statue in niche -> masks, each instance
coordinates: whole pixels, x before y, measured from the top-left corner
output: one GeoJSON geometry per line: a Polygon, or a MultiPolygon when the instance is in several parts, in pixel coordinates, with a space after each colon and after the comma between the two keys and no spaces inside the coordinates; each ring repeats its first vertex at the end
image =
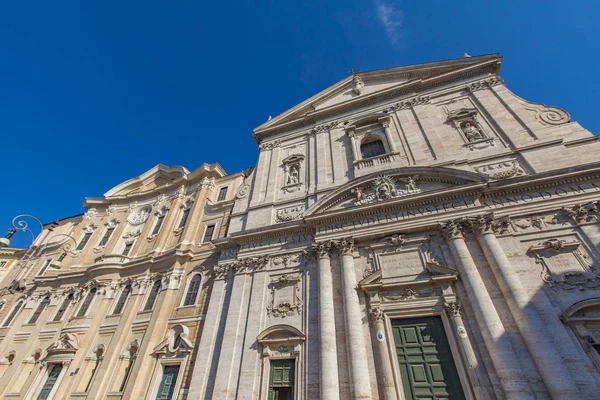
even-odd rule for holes
{"type": "Polygon", "coordinates": [[[476,126],[470,122],[466,122],[462,127],[463,132],[468,141],[471,142],[478,140],[484,139],[484,137],[480,129],[476,126]]]}
{"type": "Polygon", "coordinates": [[[288,180],[287,185],[294,185],[299,183],[299,168],[297,165],[293,165],[292,167],[291,165],[290,171],[288,176],[288,180]]]}

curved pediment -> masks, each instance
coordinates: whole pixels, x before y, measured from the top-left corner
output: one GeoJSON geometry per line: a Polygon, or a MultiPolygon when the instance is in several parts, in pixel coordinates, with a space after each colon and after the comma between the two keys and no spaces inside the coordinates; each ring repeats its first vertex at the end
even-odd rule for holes
{"type": "Polygon", "coordinates": [[[447,190],[459,186],[486,182],[485,178],[478,174],[462,170],[439,167],[414,167],[410,168],[400,168],[389,170],[384,173],[379,172],[358,178],[335,190],[314,204],[306,211],[305,216],[320,214],[330,211],[347,209],[421,195],[425,193],[447,190]]]}
{"type": "Polygon", "coordinates": [[[105,193],[106,198],[131,195],[148,192],[157,188],[168,185],[176,180],[189,174],[189,171],[183,167],[179,166],[168,167],[160,164],[139,176],[122,183],[105,193]]]}

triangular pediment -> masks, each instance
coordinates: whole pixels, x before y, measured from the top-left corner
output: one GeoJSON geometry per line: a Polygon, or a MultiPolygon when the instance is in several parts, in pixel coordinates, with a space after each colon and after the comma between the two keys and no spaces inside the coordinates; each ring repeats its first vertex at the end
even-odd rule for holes
{"type": "Polygon", "coordinates": [[[309,116],[313,119],[322,111],[349,106],[354,102],[365,100],[371,103],[376,101],[375,97],[381,94],[401,93],[404,89],[408,93],[414,93],[419,91],[419,85],[425,82],[429,83],[434,78],[464,72],[472,75],[480,66],[485,71],[497,73],[501,58],[496,54],[482,56],[462,58],[458,59],[399,67],[354,74],[345,78],[294,107],[280,114],[259,126],[254,131],[254,135],[259,141],[265,137],[265,133],[274,129],[279,126],[286,126],[298,120],[309,116]]]}
{"type": "Polygon", "coordinates": [[[105,195],[106,198],[126,196],[147,192],[161,187],[170,185],[173,182],[190,173],[186,168],[179,166],[170,167],[159,164],[143,174],[120,184],[107,192],[105,195]]]}
{"type": "Polygon", "coordinates": [[[356,208],[389,203],[394,201],[416,199],[435,193],[442,193],[472,184],[482,184],[487,181],[482,176],[472,172],[441,167],[411,167],[388,170],[384,173],[379,172],[355,179],[328,194],[310,207],[305,213],[306,217],[335,211],[348,210],[356,208]]]}

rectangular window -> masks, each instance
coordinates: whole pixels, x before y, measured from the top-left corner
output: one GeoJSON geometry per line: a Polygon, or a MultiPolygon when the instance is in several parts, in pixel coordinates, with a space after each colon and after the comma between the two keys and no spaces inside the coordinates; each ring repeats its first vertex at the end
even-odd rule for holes
{"type": "Polygon", "coordinates": [[[214,223],[213,225],[208,225],[206,228],[204,236],[202,243],[204,243],[208,242],[212,240],[215,228],[215,227],[214,223]]]}
{"type": "Polygon", "coordinates": [[[180,366],[164,366],[163,371],[157,395],[156,400],[171,400],[173,397],[176,383],[179,372],[180,366]]]}
{"type": "Polygon", "coordinates": [[[38,276],[42,276],[46,271],[50,264],[51,260],[50,259],[46,259],[48,260],[45,260],[37,275],[38,276]]]}
{"type": "Polygon", "coordinates": [[[127,300],[129,295],[130,295],[132,289],[131,285],[127,285],[123,290],[119,298],[116,306],[113,312],[113,315],[121,314],[122,313],[127,300]]]}
{"type": "Polygon", "coordinates": [[[3,268],[7,265],[8,261],[0,261],[0,268],[3,268]]]}
{"type": "Polygon", "coordinates": [[[128,256],[128,255],[130,252],[133,245],[133,243],[126,243],[122,253],[123,256],[128,256]]]}
{"type": "Polygon", "coordinates": [[[112,234],[115,228],[111,227],[108,227],[98,246],[103,247],[101,246],[106,246],[106,245],[112,234]]]}
{"type": "Polygon", "coordinates": [[[41,302],[36,309],[30,319],[28,323],[31,324],[35,324],[38,320],[42,313],[48,305],[50,302],[50,298],[46,296],[41,302]]]}
{"type": "Polygon", "coordinates": [[[5,327],[9,326],[13,320],[19,312],[22,306],[23,306],[23,302],[21,301],[19,301],[14,307],[13,309],[7,318],[4,322],[2,326],[5,327]]]}
{"type": "Polygon", "coordinates": [[[38,394],[37,400],[46,400],[50,398],[50,395],[55,384],[59,377],[63,367],[62,363],[58,364],[50,364],[47,369],[47,377],[43,387],[42,388],[39,395],[38,394]]]}
{"type": "Polygon", "coordinates": [[[191,209],[189,208],[184,210],[182,215],[178,229],[183,229],[185,226],[187,222],[190,212],[191,209]]]}
{"type": "Polygon", "coordinates": [[[55,322],[61,321],[69,305],[73,300],[73,296],[71,293],[62,303],[54,317],[52,321],[55,322]]]}
{"type": "Polygon", "coordinates": [[[273,360],[270,364],[269,389],[268,400],[293,400],[294,396],[294,381],[295,373],[294,375],[295,360],[273,360]]]}
{"type": "Polygon", "coordinates": [[[226,198],[227,193],[228,189],[228,187],[222,187],[219,192],[217,201],[224,201],[226,198]]]}
{"type": "Polygon", "coordinates": [[[90,306],[97,291],[98,290],[94,287],[95,288],[91,288],[86,297],[82,305],[77,314],[77,317],[81,317],[85,316],[89,307],[90,306]]]}
{"type": "Polygon", "coordinates": [[[151,234],[152,236],[158,234],[163,223],[165,216],[166,215],[157,215],[155,224],[153,230],[151,234]]]}
{"type": "Polygon", "coordinates": [[[86,232],[81,240],[77,246],[75,250],[78,251],[80,251],[84,249],[86,245],[90,238],[91,238],[92,234],[91,232],[86,232]]]}

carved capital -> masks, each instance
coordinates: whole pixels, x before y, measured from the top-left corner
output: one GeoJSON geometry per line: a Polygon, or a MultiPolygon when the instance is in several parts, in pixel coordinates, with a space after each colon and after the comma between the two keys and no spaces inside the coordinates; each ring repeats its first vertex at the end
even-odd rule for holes
{"type": "Polygon", "coordinates": [[[335,247],[343,254],[351,254],[353,253],[355,249],[354,240],[353,238],[345,238],[335,242],[335,247]]]}
{"type": "Polygon", "coordinates": [[[370,312],[372,317],[374,321],[383,321],[384,319],[384,312],[381,307],[375,307],[370,310],[370,312]]]}
{"type": "Polygon", "coordinates": [[[460,303],[458,302],[449,302],[444,304],[444,308],[450,317],[451,316],[460,316],[462,307],[460,303]]]}
{"type": "Polygon", "coordinates": [[[570,207],[563,207],[562,210],[567,216],[573,219],[576,223],[589,222],[595,222],[599,220],[599,210],[597,204],[592,203],[586,205],[576,204],[570,207]]]}
{"type": "Polygon", "coordinates": [[[332,241],[328,241],[324,242],[318,243],[312,246],[311,251],[314,254],[320,259],[325,258],[329,258],[332,250],[333,250],[333,245],[332,241]]]}
{"type": "Polygon", "coordinates": [[[462,230],[463,228],[460,221],[456,220],[453,220],[438,224],[443,235],[446,240],[452,240],[456,239],[463,238],[463,234],[462,230]]]}
{"type": "Polygon", "coordinates": [[[262,151],[271,150],[275,148],[280,146],[281,142],[282,141],[278,139],[270,142],[261,143],[258,147],[259,151],[262,151]]]}
{"type": "Polygon", "coordinates": [[[475,217],[468,220],[469,225],[475,234],[479,236],[486,234],[494,234],[494,218],[493,214],[486,214],[480,215],[475,217]]]}

